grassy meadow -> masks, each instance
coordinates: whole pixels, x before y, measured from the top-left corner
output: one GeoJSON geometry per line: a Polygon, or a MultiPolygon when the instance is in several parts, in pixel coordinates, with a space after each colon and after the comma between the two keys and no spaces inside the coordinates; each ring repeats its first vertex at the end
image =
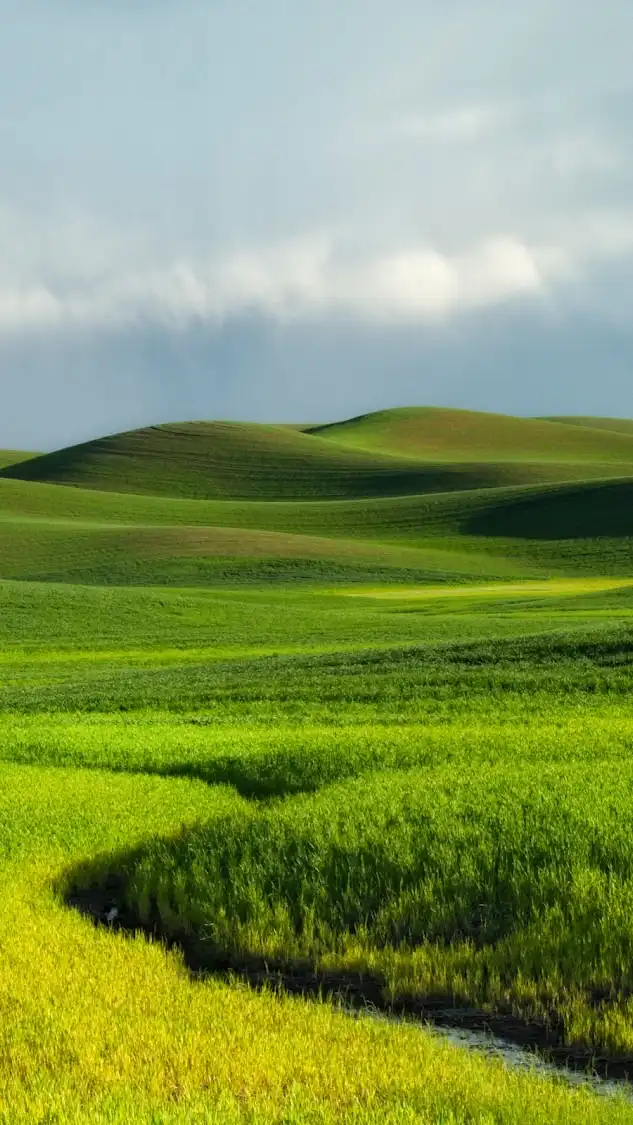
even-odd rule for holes
{"type": "Polygon", "coordinates": [[[315,429],[211,424],[156,427],[41,456],[0,454],[0,1123],[129,1123],[133,1125],[421,1122],[430,1125],[633,1123],[633,1104],[453,1046],[425,1027],[428,1019],[483,1026],[548,1049],[556,1059],[614,1074],[633,1072],[633,423],[603,419],[526,420],[446,411],[392,411],[315,429]]]}

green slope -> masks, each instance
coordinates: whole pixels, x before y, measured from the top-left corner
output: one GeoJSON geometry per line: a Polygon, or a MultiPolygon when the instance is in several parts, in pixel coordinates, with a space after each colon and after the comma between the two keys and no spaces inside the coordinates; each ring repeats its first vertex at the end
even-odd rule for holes
{"type": "Polygon", "coordinates": [[[23,462],[37,456],[37,454],[25,451],[7,450],[0,449],[0,470],[23,462]]]}
{"type": "Polygon", "coordinates": [[[629,475],[633,470],[633,436],[602,434],[558,424],[450,411],[419,410],[386,412],[361,420],[304,432],[292,427],[220,422],[157,426],[106,437],[38,457],[0,471],[5,478],[64,484],[105,491],[194,498],[287,500],[366,498],[518,485],[526,483],[629,475]],[[356,448],[356,444],[373,441],[375,448],[356,448]],[[427,433],[427,446],[420,444],[427,433]]]}
{"type": "Polygon", "coordinates": [[[633,450],[633,437],[574,425],[450,411],[390,411],[309,434],[292,427],[210,423],[157,427],[116,435],[8,467],[0,473],[0,578],[100,584],[208,585],[295,581],[375,583],[572,574],[633,575],[633,463],[607,460],[633,450]],[[404,451],[404,436],[421,435],[433,417],[442,421],[432,451],[436,461],[350,447],[328,435],[371,433],[386,446],[388,433],[397,432],[404,451]],[[485,438],[491,456],[508,456],[513,433],[515,461],[456,460],[482,453],[485,438]],[[569,460],[548,461],[552,432],[566,441],[556,452],[569,460]],[[455,461],[441,461],[448,451],[455,461]]]}
{"type": "Polygon", "coordinates": [[[627,419],[587,416],[553,416],[545,420],[580,427],[606,431],[610,433],[614,433],[628,435],[633,435],[633,419],[627,419]]]}
{"type": "Polygon", "coordinates": [[[310,436],[290,427],[217,422],[159,426],[106,437],[36,458],[32,462],[3,471],[6,477],[74,485],[84,488],[197,498],[243,498],[288,499],[402,494],[509,483],[523,478],[511,469],[476,466],[474,473],[466,467],[423,465],[409,459],[348,449],[310,436]]]}
{"type": "Polygon", "coordinates": [[[325,535],[305,535],[247,528],[179,526],[153,527],[88,526],[24,519],[0,526],[0,579],[104,585],[143,585],[207,586],[289,582],[347,583],[416,583],[483,577],[514,577],[526,574],[526,567],[503,560],[431,546],[423,547],[325,535]]]}
{"type": "Polygon", "coordinates": [[[598,573],[628,575],[633,573],[633,479],[340,501],[202,501],[108,493],[0,479],[0,577],[44,579],[57,581],[192,584],[284,579],[420,581],[422,573],[439,577],[598,573]]]}
{"type": "Polygon", "coordinates": [[[379,539],[385,542],[413,542],[450,533],[480,533],[484,516],[488,522],[485,533],[496,537],[525,536],[536,539],[617,538],[633,534],[633,473],[632,478],[485,489],[438,494],[336,501],[209,501],[121,494],[66,488],[61,486],[0,479],[0,524],[7,539],[12,525],[27,520],[36,525],[54,524],[74,528],[178,527],[253,529],[328,538],[379,539]]]}
{"type": "Polygon", "coordinates": [[[618,435],[601,433],[588,426],[571,428],[560,421],[524,418],[445,408],[422,407],[387,410],[365,415],[339,423],[312,428],[309,433],[352,448],[441,461],[515,461],[631,463],[633,455],[633,428],[618,435]]]}

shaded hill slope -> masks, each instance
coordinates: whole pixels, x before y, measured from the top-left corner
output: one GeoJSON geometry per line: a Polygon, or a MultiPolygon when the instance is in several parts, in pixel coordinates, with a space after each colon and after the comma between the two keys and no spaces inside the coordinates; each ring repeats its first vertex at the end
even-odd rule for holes
{"type": "Polygon", "coordinates": [[[234,501],[180,499],[66,488],[54,485],[0,478],[0,526],[4,538],[11,536],[11,526],[27,520],[43,526],[51,523],[78,528],[220,528],[249,529],[333,538],[378,539],[385,543],[413,542],[447,534],[490,535],[503,538],[526,536],[536,539],[617,538],[633,536],[633,474],[629,479],[571,482],[383,498],[365,498],[343,501],[234,501]]]}
{"type": "Polygon", "coordinates": [[[524,539],[552,540],[624,538],[633,537],[633,481],[602,481],[574,486],[558,486],[537,491],[527,490],[505,491],[496,503],[490,504],[471,514],[463,523],[463,530],[471,534],[524,539]]]}
{"type": "Polygon", "coordinates": [[[256,500],[347,499],[467,490],[552,481],[627,476],[633,472],[633,436],[609,434],[556,423],[423,408],[409,411],[391,411],[305,432],[293,427],[223,422],[162,425],[113,435],[43,455],[0,470],[2,477],[109,491],[200,499],[251,499],[256,500]],[[374,440],[375,449],[359,445],[374,440]]]}
{"type": "MultiPolygon", "coordinates": [[[[291,498],[364,496],[421,491],[424,484],[420,467],[406,461],[337,448],[314,440],[291,427],[223,422],[201,422],[151,427],[109,436],[43,456],[25,466],[8,469],[4,474],[15,478],[70,484],[85,488],[196,498],[291,498]]],[[[461,474],[456,487],[463,486],[467,479],[461,474]]],[[[447,473],[434,486],[444,487],[447,473]]]]}

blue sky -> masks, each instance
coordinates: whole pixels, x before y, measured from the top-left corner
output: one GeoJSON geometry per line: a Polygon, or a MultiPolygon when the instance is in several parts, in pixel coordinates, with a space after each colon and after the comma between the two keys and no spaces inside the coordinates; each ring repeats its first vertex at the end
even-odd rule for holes
{"type": "Polygon", "coordinates": [[[499,0],[322,0],[310,5],[280,0],[0,0],[0,446],[45,448],[137,424],[197,417],[323,420],[394,404],[432,403],[520,413],[595,413],[633,416],[633,119],[633,7],[624,0],[533,0],[526,6],[499,0]]]}

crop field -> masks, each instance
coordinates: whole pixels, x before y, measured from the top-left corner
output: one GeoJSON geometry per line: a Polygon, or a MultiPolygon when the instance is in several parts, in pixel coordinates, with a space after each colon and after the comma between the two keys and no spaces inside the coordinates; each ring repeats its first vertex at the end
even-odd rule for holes
{"type": "Polygon", "coordinates": [[[6,455],[0,484],[0,1123],[169,1125],[303,1123],[503,1125],[633,1124],[629,1087],[607,1097],[566,1080],[564,1066],[633,1076],[633,465],[623,470],[633,427],[607,419],[523,420],[423,411],[394,411],[324,429],[249,427],[205,427],[164,427],[40,457],[6,455]],[[453,1045],[432,1024],[483,1028],[544,1051],[561,1069],[550,1076],[453,1045]],[[485,470],[474,487],[424,488],[424,466],[479,464],[485,470]],[[511,446],[535,471],[527,481],[499,483],[498,470],[511,446]],[[272,487],[300,443],[302,496],[272,487]],[[366,487],[368,475],[385,471],[396,491],[366,487]]]}

